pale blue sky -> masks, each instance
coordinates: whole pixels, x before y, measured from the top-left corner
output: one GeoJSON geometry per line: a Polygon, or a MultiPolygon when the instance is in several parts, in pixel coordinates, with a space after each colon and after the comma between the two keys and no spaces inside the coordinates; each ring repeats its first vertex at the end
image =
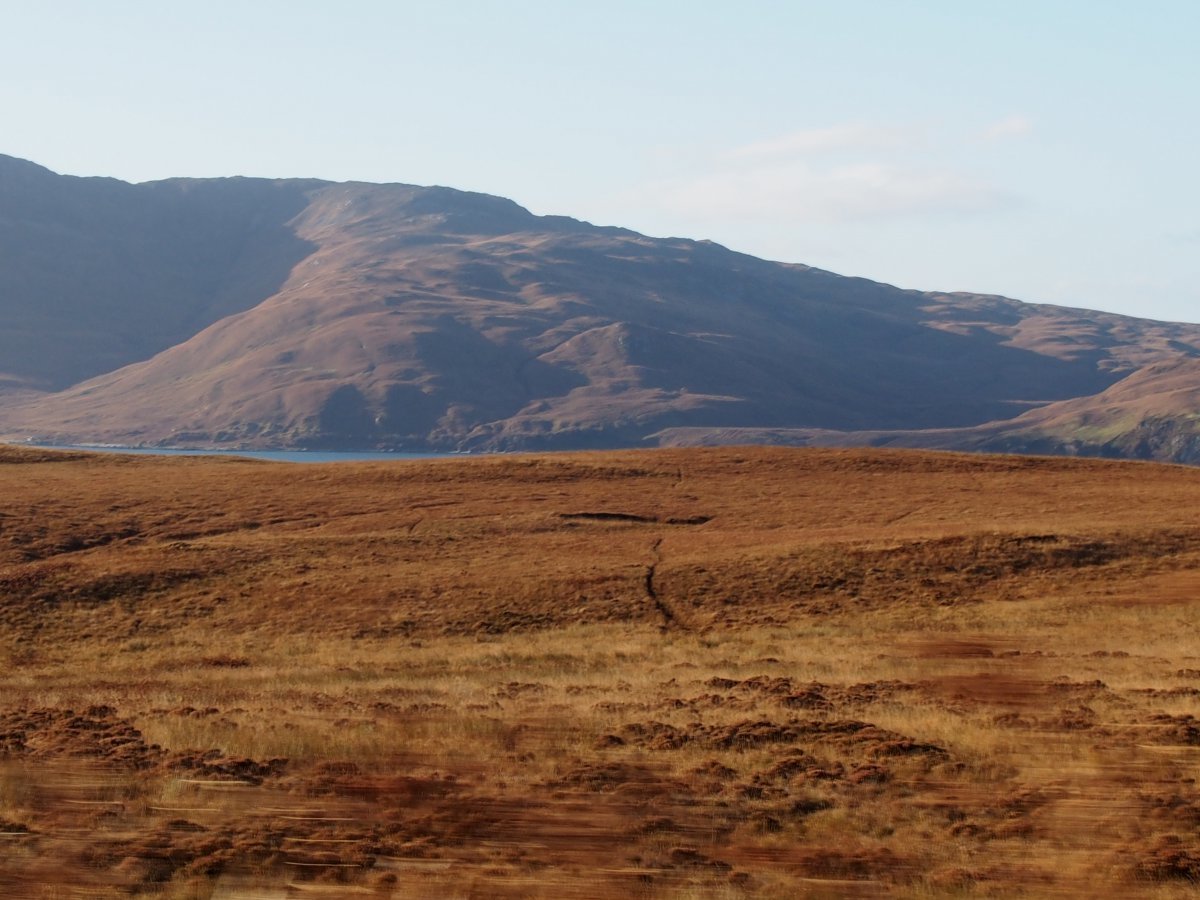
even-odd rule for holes
{"type": "Polygon", "coordinates": [[[735,3],[507,0],[492,2],[169,2],[59,0],[9,5],[0,39],[0,151],[67,173],[141,181],[173,176],[255,175],[440,184],[508,196],[538,213],[564,214],[653,234],[713,239],[738,250],[926,290],[969,290],[1168,319],[1200,321],[1200,52],[1200,1],[846,0],[735,3]]]}

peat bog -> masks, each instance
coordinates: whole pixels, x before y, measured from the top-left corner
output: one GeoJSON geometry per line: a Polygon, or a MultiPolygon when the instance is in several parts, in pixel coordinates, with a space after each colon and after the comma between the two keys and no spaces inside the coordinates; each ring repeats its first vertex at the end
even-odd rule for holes
{"type": "Polygon", "coordinates": [[[0,894],[19,898],[562,897],[1191,896],[1200,874],[1200,651],[1193,624],[1200,619],[1200,470],[1152,464],[911,452],[745,448],[637,451],[304,466],[239,459],[103,455],[11,448],[0,454],[0,894]]]}

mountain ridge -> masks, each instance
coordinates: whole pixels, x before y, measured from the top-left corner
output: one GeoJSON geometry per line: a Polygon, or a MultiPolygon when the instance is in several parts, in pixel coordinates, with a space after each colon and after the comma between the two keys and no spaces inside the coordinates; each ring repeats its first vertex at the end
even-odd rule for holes
{"type": "MultiPolygon", "coordinates": [[[[1142,368],[1200,354],[1200,327],[1018,301],[993,295],[906,290],[811,267],[758,259],[710,242],[650,236],[561,216],[537,216],[510,199],[450,188],[301,179],[174,179],[140,184],[64,177],[31,163],[0,157],[0,264],[0,289],[10,324],[0,339],[0,434],[12,439],[153,445],[511,450],[631,446],[717,440],[734,433],[748,440],[872,440],[969,449],[1003,431],[1014,448],[1049,445],[1044,431],[1069,427],[1069,415],[1030,431],[1027,416],[1057,403],[1098,397],[1142,368]]],[[[1056,439],[1061,452],[1090,452],[1091,446],[1056,439]]],[[[1190,419],[1156,406],[1188,433],[1190,419]]]]}

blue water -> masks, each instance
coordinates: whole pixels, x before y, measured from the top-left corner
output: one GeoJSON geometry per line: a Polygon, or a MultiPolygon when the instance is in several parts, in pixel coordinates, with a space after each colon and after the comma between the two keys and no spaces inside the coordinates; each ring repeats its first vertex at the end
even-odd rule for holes
{"type": "Polygon", "coordinates": [[[107,446],[67,445],[28,445],[48,449],[71,450],[128,454],[161,455],[215,455],[300,463],[415,460],[453,457],[461,454],[373,451],[350,452],[318,451],[263,451],[245,450],[134,448],[107,446]]]}

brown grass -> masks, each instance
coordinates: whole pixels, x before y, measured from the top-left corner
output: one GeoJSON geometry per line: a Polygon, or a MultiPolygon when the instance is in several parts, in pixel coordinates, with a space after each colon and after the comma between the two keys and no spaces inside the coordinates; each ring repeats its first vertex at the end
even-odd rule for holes
{"type": "Polygon", "coordinates": [[[0,450],[0,894],[13,897],[506,897],[1191,896],[1200,877],[1200,648],[1193,636],[1200,598],[1200,470],[1135,464],[906,453],[729,449],[316,466],[0,450]]]}

